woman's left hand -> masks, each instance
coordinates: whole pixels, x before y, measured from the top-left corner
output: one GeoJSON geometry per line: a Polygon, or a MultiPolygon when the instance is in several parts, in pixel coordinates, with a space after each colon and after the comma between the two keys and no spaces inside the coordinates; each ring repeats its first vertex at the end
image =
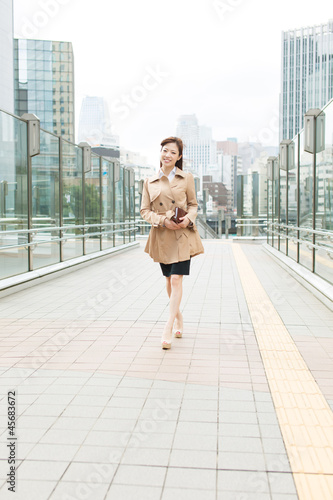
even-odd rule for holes
{"type": "Polygon", "coordinates": [[[190,219],[187,216],[181,217],[180,216],[179,220],[183,221],[179,223],[178,226],[182,228],[186,228],[190,223],[190,219]]]}

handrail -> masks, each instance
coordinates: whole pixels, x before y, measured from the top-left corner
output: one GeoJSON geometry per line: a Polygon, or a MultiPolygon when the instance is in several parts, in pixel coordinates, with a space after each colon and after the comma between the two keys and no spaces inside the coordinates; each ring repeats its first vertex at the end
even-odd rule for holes
{"type": "Polygon", "coordinates": [[[279,223],[275,222],[269,222],[268,224],[273,226],[286,227],[284,228],[311,233],[321,235],[328,236],[333,238],[333,232],[329,230],[316,230],[311,228],[294,226],[279,223]]]}
{"type": "MultiPolygon", "coordinates": [[[[98,224],[91,224],[81,227],[94,227],[98,226],[99,227],[104,225],[107,226],[119,224],[123,225],[124,224],[135,227],[127,227],[123,229],[118,229],[89,233],[89,232],[77,235],[72,234],[70,235],[65,235],[60,238],[56,237],[46,240],[22,243],[17,245],[10,245],[0,246],[0,250],[6,250],[20,248],[26,248],[32,246],[34,247],[42,244],[51,243],[57,243],[57,242],[83,238],[83,239],[90,238],[93,236],[103,236],[111,234],[119,233],[130,232],[136,231],[137,227],[135,221],[131,221],[127,222],[112,223],[98,224]]],[[[20,231],[8,231],[3,233],[17,234],[20,231]]],[[[24,231],[23,232],[33,232],[36,230],[30,230],[24,231]]]]}
{"type": "MultiPolygon", "coordinates": [[[[54,227],[54,226],[35,228],[31,229],[27,229],[0,231],[0,235],[3,234],[10,234],[33,233],[49,231],[65,231],[69,229],[77,229],[93,227],[100,226],[107,226],[129,224],[135,224],[135,221],[129,221],[127,222],[101,223],[92,224],[76,225],[71,225],[54,227]]],[[[1,225],[1,220],[0,223],[1,225]]]]}
{"type": "Polygon", "coordinates": [[[310,241],[309,241],[302,239],[297,238],[293,236],[277,232],[277,231],[268,230],[269,233],[272,234],[279,236],[282,238],[290,240],[293,242],[296,242],[302,244],[306,244],[306,246],[310,246],[318,250],[325,250],[326,252],[333,253],[333,246],[332,248],[323,244],[315,244],[310,241]]]}

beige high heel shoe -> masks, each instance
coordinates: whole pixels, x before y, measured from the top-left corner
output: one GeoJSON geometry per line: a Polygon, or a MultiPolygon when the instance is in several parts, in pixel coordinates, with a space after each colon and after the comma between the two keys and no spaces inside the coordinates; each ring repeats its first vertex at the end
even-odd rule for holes
{"type": "Polygon", "coordinates": [[[175,329],[173,330],[173,334],[175,337],[176,338],[182,338],[183,333],[183,317],[181,313],[181,321],[182,327],[180,328],[175,329]]]}
{"type": "MultiPolygon", "coordinates": [[[[173,331],[171,334],[171,338],[169,339],[164,339],[162,335],[162,337],[161,341],[162,345],[162,349],[170,349],[171,347],[173,336],[173,331]]],[[[164,335],[164,332],[163,333],[164,335]]]]}
{"type": "Polygon", "coordinates": [[[168,342],[164,340],[162,340],[162,349],[170,349],[171,347],[171,342],[168,342]]]}

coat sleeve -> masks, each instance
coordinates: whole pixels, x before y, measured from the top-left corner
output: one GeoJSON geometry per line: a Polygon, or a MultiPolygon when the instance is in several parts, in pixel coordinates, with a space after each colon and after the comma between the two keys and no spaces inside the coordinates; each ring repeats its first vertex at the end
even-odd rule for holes
{"type": "Polygon", "coordinates": [[[189,171],[187,174],[187,203],[188,213],[187,215],[191,222],[194,223],[197,216],[198,203],[197,202],[195,189],[195,185],[193,176],[189,171]]]}
{"type": "Polygon", "coordinates": [[[165,221],[166,217],[165,215],[160,215],[151,210],[150,203],[150,198],[148,188],[148,179],[145,179],[143,187],[141,206],[140,213],[142,218],[146,221],[153,225],[154,227],[163,226],[165,221]]]}

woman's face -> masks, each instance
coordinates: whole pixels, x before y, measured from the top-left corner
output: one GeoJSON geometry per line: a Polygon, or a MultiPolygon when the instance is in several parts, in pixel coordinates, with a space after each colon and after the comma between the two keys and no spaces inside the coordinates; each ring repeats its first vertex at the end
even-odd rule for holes
{"type": "Polygon", "coordinates": [[[162,164],[162,167],[173,168],[178,160],[181,158],[181,154],[180,156],[179,153],[178,147],[176,143],[168,143],[162,147],[161,153],[160,160],[162,164]]]}

